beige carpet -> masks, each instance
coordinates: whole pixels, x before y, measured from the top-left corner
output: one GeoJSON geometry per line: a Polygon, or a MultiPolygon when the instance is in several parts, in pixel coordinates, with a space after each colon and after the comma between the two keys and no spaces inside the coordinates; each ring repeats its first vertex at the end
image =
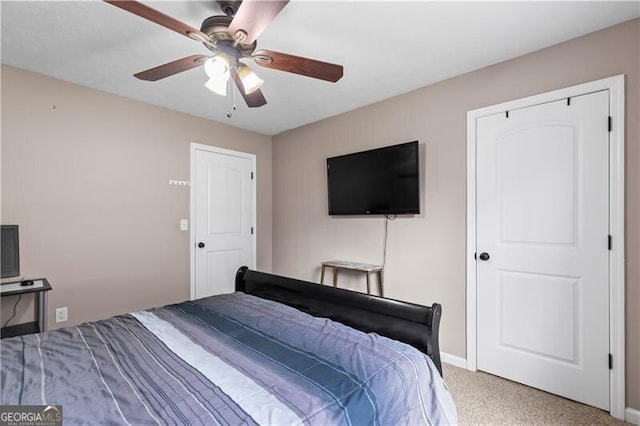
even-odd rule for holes
{"type": "Polygon", "coordinates": [[[510,381],[482,372],[472,372],[443,363],[445,380],[457,405],[460,425],[476,424],[491,425],[506,425],[553,424],[560,425],[627,425],[629,424],[611,417],[607,412],[510,381]]]}

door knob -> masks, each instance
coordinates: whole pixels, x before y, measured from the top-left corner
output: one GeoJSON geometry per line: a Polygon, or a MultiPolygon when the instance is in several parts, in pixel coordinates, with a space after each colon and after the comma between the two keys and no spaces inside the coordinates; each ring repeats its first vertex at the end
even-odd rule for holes
{"type": "Polygon", "coordinates": [[[206,245],[202,242],[200,242],[196,245],[200,248],[204,248],[205,246],[206,245]]]}
{"type": "Polygon", "coordinates": [[[479,256],[480,260],[485,261],[489,260],[490,259],[490,255],[488,253],[484,252],[482,252],[479,256]]]}

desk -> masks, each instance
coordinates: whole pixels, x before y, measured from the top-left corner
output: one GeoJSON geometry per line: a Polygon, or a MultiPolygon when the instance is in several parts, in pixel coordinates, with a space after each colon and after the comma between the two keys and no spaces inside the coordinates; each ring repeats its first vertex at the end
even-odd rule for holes
{"type": "Polygon", "coordinates": [[[27,334],[38,333],[47,330],[47,294],[52,288],[46,278],[40,278],[38,279],[33,279],[34,286],[19,286],[20,282],[10,283],[3,283],[0,297],[32,293],[38,293],[38,318],[36,321],[0,328],[0,338],[12,337],[27,334]]]}
{"type": "Polygon", "coordinates": [[[383,266],[379,265],[368,264],[346,261],[333,260],[335,261],[328,261],[322,262],[321,279],[321,284],[323,284],[326,268],[333,268],[333,286],[336,287],[339,270],[350,270],[365,273],[366,275],[367,294],[371,294],[370,289],[370,273],[378,273],[379,294],[383,298],[383,274],[382,276],[383,266]]]}

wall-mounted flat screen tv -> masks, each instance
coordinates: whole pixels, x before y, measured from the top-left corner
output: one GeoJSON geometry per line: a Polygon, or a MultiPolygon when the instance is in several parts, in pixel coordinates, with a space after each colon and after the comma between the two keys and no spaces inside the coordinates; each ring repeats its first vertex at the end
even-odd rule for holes
{"type": "Polygon", "coordinates": [[[0,253],[1,262],[0,265],[0,272],[1,278],[20,276],[19,245],[19,232],[18,225],[1,225],[0,244],[1,242],[0,253]]]}
{"type": "Polygon", "coordinates": [[[419,183],[419,164],[418,141],[333,157],[327,159],[328,193],[329,215],[375,215],[420,214],[419,183]]]}

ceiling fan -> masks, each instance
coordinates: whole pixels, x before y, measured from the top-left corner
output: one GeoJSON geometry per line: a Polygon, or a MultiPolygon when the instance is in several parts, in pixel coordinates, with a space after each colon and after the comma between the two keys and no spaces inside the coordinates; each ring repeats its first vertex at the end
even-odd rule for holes
{"type": "Polygon", "coordinates": [[[263,82],[248,65],[239,60],[246,58],[252,59],[260,66],[302,75],[331,82],[337,82],[343,75],[343,66],[269,50],[256,50],[258,37],[284,7],[288,4],[289,0],[280,1],[248,0],[217,0],[224,15],[211,16],[203,21],[200,30],[193,27],[135,0],[103,0],[108,3],[202,43],[211,51],[212,55],[193,55],[137,73],[135,77],[142,80],[155,81],[198,67],[203,66],[209,78],[205,86],[219,95],[226,96],[228,82],[231,78],[249,107],[260,107],[267,103],[260,88],[263,82]]]}

